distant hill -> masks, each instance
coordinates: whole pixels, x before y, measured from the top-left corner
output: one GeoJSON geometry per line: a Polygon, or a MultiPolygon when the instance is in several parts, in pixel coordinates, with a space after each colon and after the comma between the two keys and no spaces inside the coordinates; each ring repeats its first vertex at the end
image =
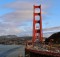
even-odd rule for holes
{"type": "Polygon", "coordinates": [[[5,44],[3,45],[7,44],[5,45],[17,44],[15,45],[21,44],[25,44],[26,42],[27,41],[32,39],[32,37],[31,36],[27,36],[19,37],[15,35],[6,35],[4,36],[0,36],[0,44],[5,44]]]}
{"type": "Polygon", "coordinates": [[[30,39],[31,41],[32,37],[33,36],[24,36],[22,37],[14,35],[2,35],[4,36],[0,36],[0,39],[3,38],[1,39],[6,38],[8,39],[9,38],[17,38],[29,40],[30,39]]]}
{"type": "Polygon", "coordinates": [[[17,36],[15,35],[3,35],[5,36],[0,36],[0,38],[17,38],[17,36]]]}
{"type": "Polygon", "coordinates": [[[53,34],[44,41],[46,42],[50,42],[51,38],[52,39],[54,40],[52,42],[56,44],[60,44],[60,32],[58,32],[53,34]]]}

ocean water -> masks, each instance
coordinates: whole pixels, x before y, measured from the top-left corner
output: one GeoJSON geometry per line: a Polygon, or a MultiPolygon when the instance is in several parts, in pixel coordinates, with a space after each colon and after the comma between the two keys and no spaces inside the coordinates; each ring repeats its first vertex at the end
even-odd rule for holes
{"type": "Polygon", "coordinates": [[[21,55],[24,57],[25,57],[25,47],[22,45],[0,45],[0,57],[19,57],[21,55]]]}

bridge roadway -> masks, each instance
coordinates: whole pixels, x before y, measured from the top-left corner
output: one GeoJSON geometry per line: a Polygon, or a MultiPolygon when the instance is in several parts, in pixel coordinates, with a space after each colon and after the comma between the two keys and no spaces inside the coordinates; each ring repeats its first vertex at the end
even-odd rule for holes
{"type": "Polygon", "coordinates": [[[50,51],[52,50],[48,50],[42,49],[44,50],[40,49],[29,48],[25,48],[25,53],[26,57],[60,57],[60,52],[50,51]]]}

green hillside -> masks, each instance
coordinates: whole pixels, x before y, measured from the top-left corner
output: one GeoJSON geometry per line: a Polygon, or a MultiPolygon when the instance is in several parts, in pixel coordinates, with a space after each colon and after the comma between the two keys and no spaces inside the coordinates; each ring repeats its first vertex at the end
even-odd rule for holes
{"type": "Polygon", "coordinates": [[[45,40],[45,43],[49,43],[52,39],[52,43],[55,44],[60,44],[60,32],[58,32],[53,34],[45,40]]]}

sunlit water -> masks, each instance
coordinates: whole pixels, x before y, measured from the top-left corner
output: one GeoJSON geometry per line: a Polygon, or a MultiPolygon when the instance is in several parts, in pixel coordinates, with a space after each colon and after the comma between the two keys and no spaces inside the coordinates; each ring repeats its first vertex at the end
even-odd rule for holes
{"type": "Polygon", "coordinates": [[[19,55],[23,55],[21,56],[25,57],[25,50],[24,52],[25,48],[24,50],[25,47],[22,45],[0,45],[0,57],[18,57],[19,55]]]}

